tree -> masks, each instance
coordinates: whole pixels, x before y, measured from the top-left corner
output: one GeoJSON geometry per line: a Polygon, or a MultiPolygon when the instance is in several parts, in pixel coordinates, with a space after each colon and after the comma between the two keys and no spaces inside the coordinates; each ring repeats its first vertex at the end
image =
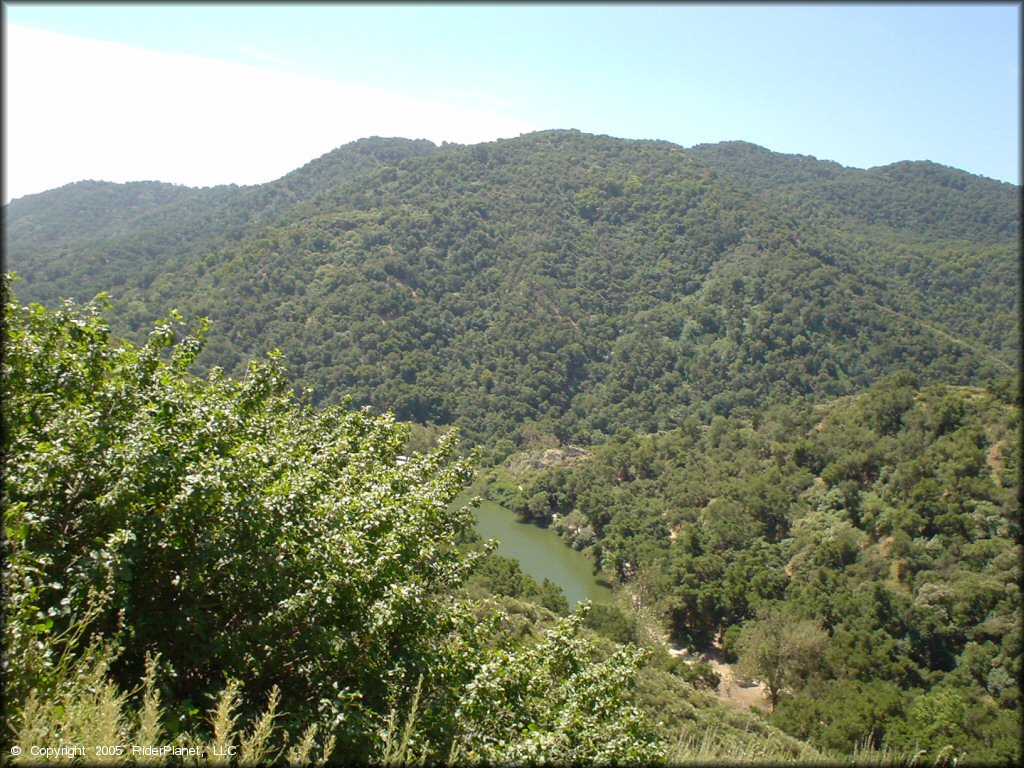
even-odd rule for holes
{"type": "Polygon", "coordinates": [[[317,410],[295,403],[278,359],[252,363],[244,381],[236,382],[215,371],[204,381],[187,370],[203,345],[203,329],[179,339],[180,319],[160,322],[144,346],[113,344],[98,302],[79,308],[67,303],[51,314],[39,305],[22,306],[12,297],[6,302],[3,371],[6,554],[6,676],[27,687],[44,682],[52,663],[35,652],[89,617],[83,638],[111,641],[123,648],[111,672],[125,689],[141,679],[147,654],[159,653],[168,691],[179,701],[201,701],[229,678],[246,680],[245,699],[255,705],[276,685],[282,690],[282,704],[299,717],[341,717],[346,725],[338,746],[353,751],[383,710],[443,656],[443,636],[460,620],[448,593],[463,583],[475,559],[460,552],[453,539],[472,520],[470,511],[448,506],[469,478],[469,464],[454,457],[455,440],[445,436],[435,452],[398,461],[408,431],[391,416],[335,407],[317,410]]]}
{"type": "Polygon", "coordinates": [[[658,742],[638,708],[630,702],[629,692],[636,684],[637,667],[645,653],[634,648],[620,648],[601,662],[590,663],[595,651],[594,643],[581,633],[586,606],[547,631],[540,642],[525,649],[496,650],[482,666],[458,703],[453,754],[462,763],[605,764],[646,762],[661,758],[665,745],[658,742]]]}
{"type": "Polygon", "coordinates": [[[819,748],[831,750],[839,754],[851,754],[862,748],[881,749],[886,740],[887,730],[893,723],[905,717],[905,709],[908,696],[905,690],[891,681],[830,680],[812,682],[796,696],[782,700],[771,721],[798,738],[806,739],[819,748]]]}
{"type": "Polygon", "coordinates": [[[765,683],[773,712],[781,695],[786,689],[805,682],[820,661],[828,638],[823,629],[813,621],[795,618],[777,607],[772,606],[758,611],[758,618],[744,624],[737,642],[738,652],[738,671],[743,675],[760,679],[765,683]]]}
{"type": "MultiPolygon", "coordinates": [[[[92,669],[116,713],[142,678],[158,682],[167,715],[186,734],[206,727],[190,718],[220,689],[241,696],[239,715],[244,723],[272,697],[301,732],[315,724],[346,761],[369,762],[400,752],[411,760],[438,760],[458,752],[501,763],[533,755],[559,762],[638,762],[659,754],[638,711],[621,700],[641,659],[625,650],[595,664],[593,646],[577,637],[582,616],[563,621],[544,643],[525,648],[502,633],[503,613],[458,597],[480,554],[458,544],[473,520],[469,509],[451,503],[470,478],[468,461],[456,458],[455,435],[446,434],[432,453],[398,460],[410,435],[392,416],[332,407],[318,410],[296,403],[277,357],[251,364],[244,382],[233,381],[215,369],[204,381],[188,371],[203,346],[203,330],[178,339],[179,317],[159,323],[144,346],[113,342],[99,301],[79,308],[68,301],[55,311],[19,304],[5,284],[2,384],[4,477],[3,674],[16,736],[55,740],[62,726],[60,707],[46,709],[54,720],[31,723],[32,702],[56,701],[78,689],[66,685],[92,669]],[[528,718],[496,722],[489,714],[505,707],[528,718]],[[106,651],[102,670],[91,661],[97,647],[106,651]]],[[[546,584],[542,596],[555,604],[557,593],[546,584]]]]}

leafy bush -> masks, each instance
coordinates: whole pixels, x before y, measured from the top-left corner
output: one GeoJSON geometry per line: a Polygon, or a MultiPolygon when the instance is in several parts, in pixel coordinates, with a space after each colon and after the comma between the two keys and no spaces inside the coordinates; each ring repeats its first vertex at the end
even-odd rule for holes
{"type": "Polygon", "coordinates": [[[598,663],[587,662],[596,653],[593,644],[580,631],[584,616],[579,612],[545,633],[544,640],[530,648],[498,651],[480,670],[458,706],[456,745],[458,759],[492,764],[500,761],[557,764],[634,762],[655,760],[664,749],[648,731],[641,711],[628,701],[628,692],[635,683],[636,669],[644,652],[622,648],[598,663]]]}
{"type": "MultiPolygon", "coordinates": [[[[566,619],[543,643],[523,647],[500,635],[501,613],[454,597],[481,556],[456,545],[473,520],[469,509],[450,504],[469,479],[469,463],[455,458],[456,440],[448,433],[431,454],[398,459],[409,432],[391,416],[334,407],[318,410],[296,403],[275,353],[238,383],[213,370],[204,381],[187,372],[203,345],[203,329],[179,339],[180,317],[161,322],[142,347],[113,343],[98,300],[80,308],[66,302],[55,311],[19,304],[5,284],[3,380],[5,672],[11,714],[23,724],[18,738],[37,741],[73,728],[74,710],[45,705],[79,695],[65,683],[80,671],[95,683],[97,721],[127,735],[130,690],[143,678],[159,681],[168,733],[208,733],[207,725],[193,718],[218,690],[225,723],[237,715],[269,729],[264,705],[279,706],[286,731],[307,733],[314,724],[345,760],[443,758],[454,750],[486,761],[536,755],[554,760],[621,761],[660,753],[622,697],[639,660],[625,652],[593,665],[590,645],[578,637],[580,617],[566,619]],[[88,665],[88,648],[112,649],[102,670],[88,665]],[[522,717],[495,721],[489,713],[505,709],[522,717]]],[[[137,705],[156,729],[155,703],[137,705]]],[[[550,587],[540,596],[564,609],[550,587]]]]}
{"type": "MultiPolygon", "coordinates": [[[[457,531],[471,524],[470,512],[448,506],[470,475],[466,461],[453,459],[454,439],[442,438],[434,454],[397,461],[408,432],[391,417],[334,408],[316,410],[295,404],[276,358],[251,365],[245,381],[234,382],[214,370],[204,382],[188,375],[188,367],[203,345],[202,330],[177,341],[178,318],[160,323],[143,347],[112,344],[97,302],[79,309],[67,304],[51,314],[38,305],[26,307],[7,302],[4,375],[5,522],[9,551],[8,574],[11,646],[21,649],[64,629],[95,604],[103,607],[90,622],[89,633],[114,638],[125,648],[111,672],[124,684],[141,676],[146,652],[159,652],[176,699],[197,700],[227,676],[247,679],[246,696],[262,699],[275,684],[282,689],[288,712],[342,719],[360,733],[402,683],[424,674],[437,659],[436,640],[452,622],[452,608],[442,594],[461,583],[473,563],[450,543],[457,531]]],[[[17,654],[7,673],[30,683],[44,673],[45,659],[25,669],[30,654],[17,654]]]]}

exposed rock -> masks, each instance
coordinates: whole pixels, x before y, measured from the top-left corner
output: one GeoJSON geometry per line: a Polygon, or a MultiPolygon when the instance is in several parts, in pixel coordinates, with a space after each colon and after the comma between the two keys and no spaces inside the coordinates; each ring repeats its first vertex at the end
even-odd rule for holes
{"type": "Polygon", "coordinates": [[[568,445],[560,448],[549,448],[539,452],[532,452],[518,455],[509,460],[509,470],[514,474],[519,474],[526,471],[540,471],[556,466],[571,466],[589,457],[589,453],[583,449],[572,445],[568,445]]]}

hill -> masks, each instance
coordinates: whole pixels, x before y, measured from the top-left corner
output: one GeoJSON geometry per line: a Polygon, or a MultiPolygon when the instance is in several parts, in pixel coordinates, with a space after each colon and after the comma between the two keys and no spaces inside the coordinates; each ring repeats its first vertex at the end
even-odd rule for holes
{"type": "MultiPolygon", "coordinates": [[[[13,634],[29,673],[64,690],[40,723],[71,716],[82,684],[137,688],[154,648],[188,673],[167,689],[181,709],[212,693],[224,675],[250,678],[244,712],[253,718],[277,684],[297,723],[344,715],[343,745],[391,756],[399,721],[416,730],[421,755],[567,755],[577,733],[591,739],[577,754],[662,755],[690,760],[837,758],[1018,761],[1011,733],[1020,724],[1019,469],[1020,401],[1009,378],[1019,369],[1019,189],[930,163],[901,163],[864,171],[737,142],[693,147],[548,130],[473,147],[373,137],[346,145],[269,184],[240,188],[82,182],[5,206],[5,266],[20,273],[19,295],[46,303],[110,292],[109,329],[98,308],[8,308],[4,386],[17,418],[4,417],[18,481],[5,485],[24,580],[15,573],[13,634]],[[446,504],[469,478],[451,440],[431,440],[449,424],[483,447],[487,492],[586,550],[617,588],[619,603],[570,619],[558,588],[533,582],[513,563],[483,553],[465,512],[446,504]],[[68,636],[93,584],[118,597],[100,607],[105,637],[130,629],[118,663],[60,682],[46,670],[61,648],[36,642],[68,636]],[[766,683],[773,714],[724,714],[710,694],[714,670],[668,657],[665,638],[699,652],[713,650],[766,683]],[[337,628],[312,637],[291,630],[310,573],[325,573],[316,626],[337,628]],[[211,319],[209,341],[174,339],[174,322],[151,325],[170,308],[211,319]],[[533,460],[547,447],[586,444],[573,463],[533,460]],[[155,593],[190,617],[169,629],[156,618],[155,593]],[[326,407],[346,400],[428,426],[414,431],[387,415],[326,407]],[[284,383],[284,370],[318,407],[299,406],[284,383]],[[785,664],[768,668],[766,637],[785,647],[785,664]],[[276,346],[285,356],[265,364],[246,362],[276,346]],[[647,661],[615,643],[645,645],[647,661]],[[428,669],[455,670],[421,686],[428,669]]],[[[188,714],[177,736],[207,731],[188,714]]]]}
{"type": "Polygon", "coordinates": [[[568,131],[547,131],[470,147],[393,139],[367,139],[344,146],[277,181],[255,187],[190,190],[159,185],[80,184],[14,201],[6,207],[6,265],[24,277],[19,291],[27,299],[51,302],[60,295],[81,299],[109,290],[114,331],[138,340],[167,306],[210,318],[215,331],[200,363],[241,374],[245,360],[273,346],[281,349],[298,384],[312,386],[315,403],[337,403],[347,396],[410,421],[460,425],[472,442],[487,442],[498,455],[538,434],[583,443],[599,441],[621,426],[648,432],[681,425],[688,414],[708,418],[795,397],[826,398],[851,394],[899,367],[913,367],[925,381],[971,384],[1015,371],[1019,361],[1017,235],[1020,223],[1017,188],[937,166],[913,163],[863,171],[733,143],[684,149],[666,142],[629,141],[568,131]]]}
{"type": "Polygon", "coordinates": [[[675,642],[704,651],[714,644],[728,656],[743,655],[743,638],[768,625],[764,611],[821,638],[812,662],[778,685],[792,694],[782,697],[770,721],[820,749],[848,755],[864,740],[909,754],[923,748],[932,762],[946,747],[948,758],[991,764],[1019,764],[1020,691],[1021,653],[1020,409],[1005,390],[933,385],[920,389],[914,375],[904,372],[877,382],[867,392],[815,406],[774,407],[746,419],[720,417],[653,435],[618,434],[579,462],[548,466],[518,459],[484,474],[484,482],[525,519],[544,521],[576,548],[592,553],[606,578],[669,631],[675,642]]]}

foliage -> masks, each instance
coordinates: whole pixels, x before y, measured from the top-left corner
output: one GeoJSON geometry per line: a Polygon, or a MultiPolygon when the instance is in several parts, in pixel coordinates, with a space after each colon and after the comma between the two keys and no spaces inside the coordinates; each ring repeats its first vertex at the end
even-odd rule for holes
{"type": "Polygon", "coordinates": [[[900,366],[913,367],[925,380],[969,384],[1014,370],[1019,360],[1017,250],[1020,199],[1012,186],[918,163],[865,172],[729,144],[683,150],[669,143],[627,141],[566,131],[548,131],[471,147],[373,138],[349,144],[266,186],[202,191],[146,186],[80,185],[10,203],[4,240],[10,265],[25,277],[25,294],[38,302],[111,291],[116,332],[141,343],[151,314],[167,305],[189,306],[212,319],[219,331],[197,363],[243,376],[247,359],[270,346],[287,350],[290,367],[317,403],[340,403],[345,396],[415,422],[459,426],[495,460],[543,435],[578,444],[598,443],[624,426],[639,432],[676,428],[695,412],[704,421],[799,395],[821,400],[855,392],[900,366]]]}
{"type": "MultiPolygon", "coordinates": [[[[855,747],[913,753],[923,748],[931,761],[949,744],[911,717],[908,700],[943,683],[961,687],[971,715],[1020,724],[1016,679],[1020,669],[1019,407],[1003,383],[982,387],[921,386],[916,376],[903,372],[879,381],[864,394],[813,407],[801,402],[753,412],[749,418],[715,418],[706,426],[693,419],[678,429],[651,435],[620,434],[590,450],[590,458],[574,466],[540,469],[517,477],[520,497],[531,498],[540,490],[550,499],[543,517],[574,521],[560,529],[570,542],[585,525],[595,530],[591,549],[606,575],[637,604],[656,615],[676,642],[704,649],[718,641],[726,653],[737,654],[740,637],[755,630],[758,611],[771,604],[788,613],[794,626],[807,621],[823,628],[828,638],[808,692],[793,684],[793,698],[780,695],[777,722],[821,748],[848,754],[855,747]],[[898,708],[882,707],[892,690],[900,691],[898,708]]],[[[967,728],[952,743],[966,760],[1009,760],[1017,754],[995,729],[967,728]]]]}
{"type": "Polygon", "coordinates": [[[628,702],[627,691],[634,684],[636,667],[641,658],[638,652],[621,649],[598,663],[587,663],[595,650],[579,631],[583,617],[577,614],[546,633],[543,641],[524,651],[498,652],[478,673],[458,707],[456,741],[460,761],[491,763],[499,761],[570,764],[584,761],[597,763],[651,761],[659,756],[654,736],[648,733],[641,711],[628,702]]]}
{"type": "Polygon", "coordinates": [[[602,635],[620,644],[638,643],[638,619],[632,611],[625,610],[614,603],[602,603],[593,605],[584,620],[585,626],[602,635]]]}
{"type": "Polygon", "coordinates": [[[482,589],[485,594],[498,595],[532,601],[558,614],[565,615],[569,613],[568,601],[560,587],[545,577],[540,584],[529,574],[524,572],[516,559],[500,556],[492,552],[483,557],[466,583],[470,586],[482,589]]]}
{"type": "Polygon", "coordinates": [[[800,696],[782,698],[778,704],[773,721],[787,732],[818,745],[822,749],[840,754],[847,754],[865,746],[878,750],[887,739],[889,729],[905,717],[907,694],[891,681],[875,681],[843,680],[827,685],[819,681],[812,681],[800,696]]]}
{"type": "Polygon", "coordinates": [[[744,627],[737,642],[738,660],[737,670],[739,674],[760,679],[764,682],[774,711],[784,690],[803,685],[819,666],[827,638],[823,630],[812,621],[795,619],[776,608],[768,607],[758,612],[757,618],[748,622],[744,627]]]}
{"type": "Polygon", "coordinates": [[[99,691],[97,723],[118,724],[126,705],[125,695],[143,675],[158,675],[167,734],[203,733],[199,707],[226,684],[220,721],[230,723],[237,713],[266,734],[272,713],[260,719],[259,710],[270,700],[287,730],[303,732],[312,725],[337,744],[334,757],[365,761],[390,753],[387,733],[405,743],[406,754],[438,757],[454,749],[490,757],[531,754],[611,761],[658,753],[645,737],[641,717],[620,700],[638,660],[625,651],[592,667],[588,644],[576,638],[580,619],[571,619],[539,646],[513,645],[499,633],[502,615],[456,597],[479,556],[458,545],[459,534],[472,524],[469,510],[450,503],[469,478],[467,461],[454,458],[454,435],[444,436],[433,453],[397,459],[409,434],[391,417],[333,407],[317,410],[295,402],[276,359],[254,364],[240,383],[215,370],[204,380],[189,375],[188,367],[202,347],[202,334],[177,337],[178,319],[161,322],[143,347],[113,343],[98,302],[79,308],[65,302],[56,312],[18,302],[5,285],[4,348],[5,673],[12,713],[30,728],[53,737],[68,723],[54,705],[79,689],[63,689],[69,669],[84,669],[99,691]],[[493,707],[530,714],[533,731],[510,731],[511,721],[493,723],[483,715],[493,707]],[[82,661],[95,643],[117,648],[116,658],[101,671],[82,661]],[[521,688],[517,670],[541,675],[546,688],[521,688]],[[395,711],[404,711],[411,728],[394,732],[395,711]],[[465,722],[473,726],[455,741],[456,728],[465,722]],[[582,722],[595,737],[575,735],[582,722]]]}

